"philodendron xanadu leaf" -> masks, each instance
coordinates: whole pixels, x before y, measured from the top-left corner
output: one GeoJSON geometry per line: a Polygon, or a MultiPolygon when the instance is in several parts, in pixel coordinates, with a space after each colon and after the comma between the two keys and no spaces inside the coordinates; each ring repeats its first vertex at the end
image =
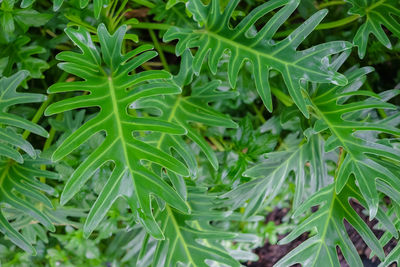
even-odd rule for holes
{"type": "Polygon", "coordinates": [[[188,198],[188,202],[192,210],[192,214],[183,214],[173,209],[167,205],[163,211],[160,211],[156,218],[162,222],[161,224],[167,239],[158,241],[156,252],[154,253],[153,266],[179,266],[180,263],[184,266],[198,266],[207,267],[206,260],[213,261],[230,266],[241,266],[239,262],[230,255],[217,241],[227,240],[235,238],[238,234],[225,231],[217,228],[210,225],[210,221],[220,221],[229,220],[230,212],[226,212],[215,210],[216,204],[215,205],[216,197],[212,195],[208,195],[206,191],[195,188],[189,188],[188,198]]]}
{"type": "Polygon", "coordinates": [[[391,47],[391,43],[382,26],[386,28],[399,38],[400,38],[400,24],[395,17],[400,17],[400,2],[397,0],[346,0],[354,6],[349,11],[350,14],[357,14],[363,17],[365,16],[365,21],[355,34],[353,43],[358,46],[358,53],[360,58],[364,58],[367,48],[368,40],[371,33],[385,46],[390,49],[391,47]]]}
{"type": "MultiPolygon", "coordinates": [[[[49,218],[32,204],[32,201],[41,203],[49,207],[52,207],[51,201],[40,192],[41,191],[52,193],[54,189],[37,181],[36,177],[58,178],[56,174],[46,171],[41,170],[37,167],[45,162],[36,158],[36,152],[31,144],[9,127],[15,127],[35,133],[44,137],[48,137],[48,133],[40,126],[19,116],[7,112],[10,107],[19,104],[38,102],[45,100],[45,96],[39,94],[23,93],[16,92],[17,87],[25,80],[29,73],[28,71],[21,71],[8,78],[4,77],[0,79],[0,125],[6,127],[0,127],[0,204],[4,203],[40,222],[49,230],[54,231],[54,227],[49,218]],[[24,150],[31,159],[21,154],[18,149],[24,150]]],[[[24,236],[14,229],[0,210],[0,231],[6,235],[12,242],[26,251],[34,254],[35,250],[24,236]]]]}
{"type": "MultiPolygon", "coordinates": [[[[20,93],[16,91],[17,87],[28,77],[29,73],[28,71],[20,71],[8,78],[4,77],[0,79],[0,125],[5,126],[11,126],[26,130],[44,137],[48,137],[48,132],[40,126],[17,115],[13,114],[7,112],[10,107],[17,104],[40,102],[45,100],[45,96],[40,94],[20,93]]],[[[0,135],[1,139],[0,146],[0,158],[2,155],[19,163],[23,162],[22,156],[16,148],[21,149],[34,159],[36,157],[36,153],[32,145],[13,130],[9,128],[4,128],[0,127],[0,135]]]]}
{"type": "Polygon", "coordinates": [[[128,199],[134,212],[138,213],[138,219],[155,238],[163,239],[163,233],[153,218],[150,195],[156,195],[164,200],[173,207],[185,213],[189,212],[189,208],[185,202],[171,186],[145,166],[143,160],[159,165],[168,170],[183,176],[190,175],[185,165],[170,155],[157,148],[134,137],[133,133],[151,131],[178,135],[185,134],[186,130],[179,125],[156,117],[138,117],[128,114],[128,107],[137,100],[147,97],[157,97],[161,95],[180,93],[180,89],[170,81],[171,75],[167,72],[155,70],[129,74],[139,66],[157,55],[155,51],[147,51],[152,47],[142,46],[124,55],[120,53],[126,29],[125,25],[119,29],[111,36],[102,23],[98,28],[98,36],[100,43],[100,50],[95,46],[89,33],[83,28],[75,29],[67,28],[66,33],[70,38],[80,49],[83,53],[67,52],[60,53],[56,58],[66,61],[59,64],[60,68],[83,79],[82,81],[58,83],[48,88],[50,93],[81,91],[90,93],[62,100],[49,106],[46,112],[47,116],[73,109],[98,106],[100,110],[96,116],[84,124],[64,141],[53,154],[53,160],[60,160],[82,144],[97,132],[104,132],[106,136],[104,141],[75,171],[68,181],[61,196],[61,204],[65,203],[75,195],[94,172],[107,162],[112,161],[115,165],[112,173],[90,211],[84,227],[86,237],[94,230],[116,199],[122,196],[128,199]]]}
{"type": "MultiPolygon", "coordinates": [[[[339,194],[336,194],[334,184],[329,185],[312,196],[300,207],[294,213],[293,217],[297,217],[308,210],[312,207],[319,206],[318,210],[310,215],[307,219],[299,224],[290,234],[280,241],[281,244],[288,243],[303,233],[316,229],[317,233],[290,252],[275,265],[277,267],[284,267],[299,263],[305,266],[340,266],[336,247],[339,246],[343,255],[349,266],[364,266],[355,247],[347,234],[344,220],[351,224],[371,250],[380,258],[384,258],[384,253],[382,247],[373,232],[357,213],[349,203],[350,199],[355,199],[362,205],[366,207],[366,202],[352,179],[347,183],[339,194]]],[[[377,217],[391,233],[398,237],[397,230],[383,211],[379,209],[377,217]]]]}
{"type": "MultiPolygon", "coordinates": [[[[18,163],[14,161],[0,159],[0,204],[5,203],[16,209],[19,213],[23,213],[38,221],[50,231],[56,231],[50,218],[42,211],[35,207],[35,203],[40,203],[52,209],[52,204],[48,198],[41,193],[41,191],[49,193],[53,193],[54,189],[51,187],[38,181],[37,178],[42,177],[53,179],[59,178],[57,174],[49,171],[41,170],[39,166],[47,161],[25,158],[23,163],[18,163]]],[[[35,250],[24,236],[14,229],[0,210],[0,231],[4,233],[12,242],[29,253],[36,254],[35,250]]]]}
{"type": "Polygon", "coordinates": [[[326,185],[327,181],[327,176],[325,164],[323,157],[324,152],[323,147],[324,141],[320,135],[316,134],[311,136],[307,142],[291,147],[287,150],[272,152],[266,154],[267,160],[258,164],[244,172],[243,176],[251,177],[255,179],[240,185],[236,188],[222,196],[222,198],[228,198],[226,202],[232,205],[234,209],[244,204],[246,200],[250,200],[245,210],[245,215],[251,215],[255,213],[264,202],[265,198],[269,201],[273,200],[280,192],[282,187],[288,180],[289,173],[293,171],[295,175],[295,180],[296,190],[294,198],[294,207],[296,207],[303,201],[307,191],[307,186],[313,192],[326,185]],[[306,172],[306,165],[309,165],[311,176],[308,183],[306,172]]]}
{"type": "Polygon", "coordinates": [[[268,110],[272,111],[271,89],[269,83],[269,71],[274,69],[281,73],[290,94],[296,104],[305,116],[309,116],[306,106],[306,102],[300,84],[301,80],[345,85],[347,81],[344,76],[330,69],[325,58],[331,55],[351,48],[352,44],[342,41],[335,41],[317,45],[305,50],[298,51],[297,49],[304,39],[308,36],[327,14],[326,10],[319,11],[301,25],[282,41],[274,42],[273,37],[277,31],[298,6],[300,0],[274,0],[266,2],[252,11],[233,29],[229,24],[230,18],[240,0],[231,0],[221,14],[219,0],[213,0],[206,6],[199,0],[188,0],[187,7],[200,26],[194,29],[171,27],[164,36],[164,41],[178,40],[176,51],[178,55],[182,54],[186,48],[198,47],[193,63],[194,72],[199,73],[207,53],[209,66],[212,72],[216,73],[219,61],[225,50],[230,50],[230,57],[228,67],[228,76],[231,86],[235,87],[238,73],[244,61],[249,60],[253,66],[253,73],[257,90],[268,110]],[[253,36],[249,36],[249,31],[260,18],[280,7],[282,8],[266,23],[264,27],[253,36]]]}
{"type": "MultiPolygon", "coordinates": [[[[381,144],[372,140],[367,140],[355,135],[363,131],[371,131],[395,135],[400,135],[400,129],[382,121],[369,122],[365,117],[353,119],[349,116],[356,112],[374,109],[395,109],[395,106],[380,99],[381,97],[369,91],[359,90],[365,80],[365,75],[373,70],[371,68],[365,67],[360,69],[356,68],[350,69],[346,74],[349,84],[345,87],[321,85],[317,87],[310,102],[319,120],[315,123],[314,130],[318,132],[329,129],[331,135],[325,143],[325,150],[330,151],[339,147],[343,148],[346,154],[343,162],[338,170],[337,177],[335,184],[336,192],[339,193],[346,184],[350,176],[354,175],[361,192],[365,199],[369,209],[370,218],[373,218],[378,210],[379,194],[377,193],[376,180],[378,179],[386,183],[398,191],[400,191],[400,182],[399,177],[372,157],[371,156],[386,158],[398,164],[400,161],[400,151],[390,146],[381,144]],[[355,101],[348,101],[357,96],[365,96],[370,97],[365,100],[355,101]]],[[[333,64],[336,69],[341,66],[348,55],[342,54],[333,64]]],[[[398,91],[393,91],[389,93],[393,96],[399,93],[398,91]]]]}

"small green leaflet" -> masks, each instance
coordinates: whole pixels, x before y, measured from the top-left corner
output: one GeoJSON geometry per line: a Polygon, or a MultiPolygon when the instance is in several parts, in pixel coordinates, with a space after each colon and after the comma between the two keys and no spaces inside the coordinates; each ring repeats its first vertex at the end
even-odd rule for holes
{"type": "MultiPolygon", "coordinates": [[[[49,64],[44,60],[36,56],[40,54],[47,52],[43,47],[33,44],[29,44],[31,40],[28,36],[21,36],[9,44],[0,51],[0,57],[5,60],[5,65],[2,74],[6,76],[13,74],[15,71],[15,69],[20,70],[27,70],[32,78],[43,78],[43,72],[49,68],[49,64]]],[[[22,86],[26,87],[25,82],[22,86]]]]}
{"type": "MultiPolygon", "coordinates": [[[[98,19],[100,18],[101,11],[103,7],[108,5],[109,4],[109,0],[93,0],[93,4],[94,14],[97,20],[98,19]]],[[[53,7],[54,11],[58,11],[64,2],[64,0],[53,0],[53,7]]],[[[88,6],[89,2],[89,0],[79,0],[79,7],[82,9],[86,8],[88,6]]]]}

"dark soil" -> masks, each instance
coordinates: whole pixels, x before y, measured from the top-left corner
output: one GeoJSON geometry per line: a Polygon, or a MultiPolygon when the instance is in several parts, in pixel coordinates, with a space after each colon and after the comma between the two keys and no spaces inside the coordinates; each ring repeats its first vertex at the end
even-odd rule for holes
{"type": "MultiPolygon", "coordinates": [[[[304,233],[292,242],[284,245],[276,245],[271,244],[267,241],[264,246],[256,249],[254,251],[259,257],[258,262],[248,262],[244,264],[249,267],[268,267],[272,266],[293,249],[309,238],[308,234],[304,233]]],[[[365,267],[375,267],[380,263],[379,259],[375,256],[370,260],[369,257],[371,251],[364,242],[361,237],[350,224],[345,221],[345,225],[349,236],[356,248],[362,260],[365,267]]],[[[384,231],[373,229],[373,226],[378,222],[375,219],[371,221],[368,220],[368,216],[363,213],[364,209],[361,205],[353,201],[351,204],[360,216],[373,231],[376,236],[380,238],[384,231]]],[[[272,221],[277,225],[282,223],[282,218],[288,213],[288,209],[276,209],[266,216],[266,223],[272,221]]],[[[397,244],[396,240],[392,240],[384,248],[386,254],[390,252],[397,244]]],[[[338,256],[342,267],[349,267],[338,247],[338,256]]],[[[279,240],[285,236],[283,235],[279,236],[279,240]]],[[[394,264],[390,266],[392,267],[398,266],[394,264]]],[[[301,265],[297,264],[296,267],[301,265]]]]}

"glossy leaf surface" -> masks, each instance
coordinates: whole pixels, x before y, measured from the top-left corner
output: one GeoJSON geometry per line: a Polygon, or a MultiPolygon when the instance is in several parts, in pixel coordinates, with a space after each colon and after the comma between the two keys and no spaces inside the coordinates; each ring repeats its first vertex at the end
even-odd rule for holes
{"type": "Polygon", "coordinates": [[[118,197],[124,196],[134,202],[134,211],[138,213],[141,222],[152,235],[157,238],[163,238],[163,233],[153,218],[149,195],[156,195],[183,212],[190,212],[185,202],[169,184],[144,166],[144,161],[149,161],[178,174],[183,176],[190,175],[185,165],[173,157],[157,148],[140,140],[134,136],[134,132],[152,131],[175,135],[185,134],[186,130],[177,124],[154,117],[136,117],[128,113],[128,107],[138,99],[166,94],[175,94],[180,92],[180,88],[167,80],[172,77],[169,73],[162,71],[145,71],[133,74],[130,73],[145,62],[156,56],[155,52],[149,50],[150,46],[142,46],[124,55],[120,53],[126,27],[120,28],[111,36],[102,23],[97,30],[100,42],[100,50],[95,46],[88,32],[82,28],[77,30],[70,28],[66,29],[67,34],[80,49],[83,53],[69,52],[63,52],[58,55],[58,59],[66,61],[59,64],[63,70],[81,77],[83,81],[60,83],[56,84],[49,88],[50,93],[85,91],[89,93],[63,100],[49,106],[46,112],[47,116],[77,108],[99,107],[100,111],[95,117],[87,122],[65,140],[53,155],[53,160],[60,160],[82,144],[97,132],[104,132],[106,136],[103,143],[78,167],[68,181],[61,196],[61,204],[65,203],[74,196],[93,174],[98,169],[106,163],[112,161],[115,165],[112,173],[90,211],[84,227],[85,234],[89,235],[96,227],[118,197]]]}
{"type": "Polygon", "coordinates": [[[246,59],[253,64],[253,74],[257,90],[267,109],[272,112],[271,90],[269,83],[269,74],[272,69],[277,70],[282,75],[289,92],[294,101],[304,115],[308,117],[305,100],[300,85],[301,80],[345,85],[347,81],[345,77],[329,68],[323,59],[330,55],[346,50],[352,47],[351,43],[340,41],[329,42],[299,51],[297,49],[304,39],[308,36],[327,14],[327,10],[322,10],[312,16],[286,38],[281,41],[275,42],[273,38],[275,34],[289,16],[295,11],[299,1],[295,0],[277,0],[269,1],[261,5],[248,14],[236,27],[232,28],[228,23],[233,13],[240,0],[231,0],[221,14],[219,1],[214,0],[208,5],[204,6],[201,0],[188,0],[187,7],[200,26],[194,29],[172,27],[164,36],[165,41],[179,39],[175,50],[178,55],[182,54],[186,48],[199,47],[193,62],[194,71],[198,74],[205,58],[208,54],[208,64],[212,72],[216,73],[219,61],[225,50],[229,50],[230,54],[228,71],[229,83],[235,88],[238,72],[246,59]],[[259,19],[278,8],[282,8],[255,34],[249,37],[249,31],[259,19]]]}

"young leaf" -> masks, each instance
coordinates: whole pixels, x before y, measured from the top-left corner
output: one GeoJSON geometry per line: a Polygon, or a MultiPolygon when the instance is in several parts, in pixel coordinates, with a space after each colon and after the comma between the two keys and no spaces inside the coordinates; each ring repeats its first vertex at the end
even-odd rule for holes
{"type": "Polygon", "coordinates": [[[107,162],[112,161],[115,165],[112,173],[90,211],[84,227],[86,237],[93,231],[118,197],[123,196],[135,202],[133,211],[139,213],[139,219],[149,232],[156,238],[163,239],[163,234],[153,217],[150,199],[150,195],[156,195],[164,200],[173,207],[185,213],[189,212],[189,208],[177,192],[161,178],[146,168],[143,161],[151,162],[182,176],[190,175],[185,165],[165,152],[133,136],[133,132],[145,132],[149,131],[175,135],[185,134],[186,130],[179,125],[156,117],[136,117],[128,113],[128,108],[133,102],[146,97],[158,97],[159,95],[176,94],[180,92],[180,88],[168,81],[172,77],[168,72],[155,70],[131,74],[136,68],[157,55],[155,51],[147,51],[152,47],[142,46],[124,55],[121,54],[122,43],[126,30],[126,26],[121,27],[111,36],[102,23],[98,28],[98,36],[100,43],[100,51],[94,44],[89,33],[84,28],[74,29],[67,27],[66,32],[69,37],[80,49],[83,53],[77,53],[68,51],[60,53],[57,58],[66,62],[58,64],[60,68],[83,79],[83,81],[57,83],[49,88],[49,93],[84,91],[90,93],[62,100],[49,106],[45,114],[50,115],[78,108],[99,107],[100,110],[96,116],[87,122],[65,140],[53,154],[53,160],[60,160],[70,153],[96,133],[103,132],[107,135],[104,141],[75,171],[68,181],[61,196],[61,204],[65,203],[73,197],[93,174],[98,169],[107,162]]]}
{"type": "Polygon", "coordinates": [[[269,83],[269,74],[271,69],[275,69],[281,73],[290,94],[296,104],[305,116],[309,116],[306,106],[306,102],[300,84],[301,80],[345,85],[347,81],[345,77],[329,68],[323,59],[330,55],[346,50],[352,47],[350,43],[342,41],[335,41],[317,45],[305,50],[298,51],[297,49],[304,39],[308,36],[327,14],[327,10],[321,10],[311,17],[282,41],[274,42],[273,37],[280,27],[295,10],[300,0],[274,0],[266,2],[252,11],[233,29],[229,24],[230,18],[240,0],[231,0],[221,14],[219,0],[212,0],[209,5],[204,6],[201,0],[188,0],[187,7],[200,26],[194,29],[171,27],[164,36],[164,41],[179,40],[175,50],[178,55],[182,54],[186,48],[199,47],[193,62],[194,71],[198,74],[205,58],[208,53],[208,63],[212,72],[216,73],[220,59],[225,50],[229,50],[230,54],[228,76],[231,86],[235,87],[238,73],[244,61],[248,60],[252,63],[256,88],[267,109],[272,112],[271,90],[269,83]],[[253,36],[249,37],[249,31],[260,18],[280,7],[282,8],[253,36]]]}

